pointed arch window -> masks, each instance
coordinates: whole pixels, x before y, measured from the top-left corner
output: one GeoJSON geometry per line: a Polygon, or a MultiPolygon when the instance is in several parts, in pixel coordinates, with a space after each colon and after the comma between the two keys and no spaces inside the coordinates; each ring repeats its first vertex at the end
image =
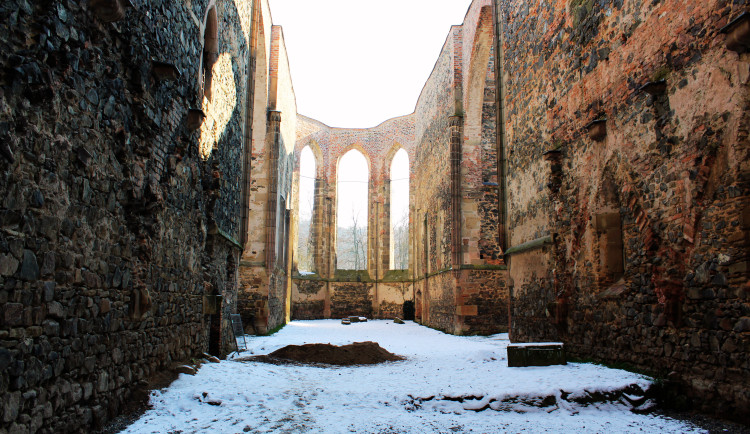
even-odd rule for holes
{"type": "Polygon", "coordinates": [[[369,174],[369,169],[367,161],[362,153],[353,149],[344,154],[339,161],[337,171],[337,236],[336,251],[337,263],[336,268],[346,270],[367,270],[367,262],[369,174]]]}
{"type": "Polygon", "coordinates": [[[310,147],[306,146],[302,151],[300,155],[300,177],[299,181],[298,208],[299,212],[298,223],[298,268],[301,274],[314,272],[315,259],[314,256],[314,221],[315,191],[316,164],[314,155],[310,147]]]}
{"type": "Polygon", "coordinates": [[[409,269],[409,161],[408,154],[404,149],[400,149],[394,156],[391,163],[390,172],[390,269],[400,270],[409,269]]]}

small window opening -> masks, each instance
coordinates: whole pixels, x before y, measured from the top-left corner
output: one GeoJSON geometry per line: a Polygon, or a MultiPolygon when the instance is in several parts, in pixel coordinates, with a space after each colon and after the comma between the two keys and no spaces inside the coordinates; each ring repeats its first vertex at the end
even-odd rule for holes
{"type": "Polygon", "coordinates": [[[623,236],[622,232],[621,217],[618,211],[610,213],[596,214],[595,225],[598,236],[599,260],[599,269],[600,287],[606,287],[616,282],[624,276],[623,236]]]}

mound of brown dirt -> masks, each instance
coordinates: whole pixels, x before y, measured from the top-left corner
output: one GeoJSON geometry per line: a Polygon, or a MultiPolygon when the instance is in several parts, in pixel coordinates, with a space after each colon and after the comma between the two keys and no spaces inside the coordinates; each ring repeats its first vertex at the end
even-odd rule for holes
{"type": "Polygon", "coordinates": [[[253,357],[247,359],[272,363],[281,363],[288,361],[310,364],[323,364],[347,366],[352,365],[362,365],[382,363],[382,362],[403,360],[404,357],[391,353],[381,347],[377,343],[370,341],[366,342],[357,342],[349,345],[337,346],[329,344],[319,344],[289,345],[273,352],[266,356],[253,357]]]}

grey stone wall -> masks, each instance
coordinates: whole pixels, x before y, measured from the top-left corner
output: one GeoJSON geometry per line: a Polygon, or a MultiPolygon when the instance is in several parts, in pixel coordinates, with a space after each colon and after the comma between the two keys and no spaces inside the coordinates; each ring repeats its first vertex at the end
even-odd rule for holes
{"type": "MultiPolygon", "coordinates": [[[[247,54],[245,39],[236,16],[246,14],[248,7],[229,1],[219,3],[220,51],[231,59],[237,102],[226,125],[217,128],[217,144],[207,159],[198,154],[199,132],[190,132],[184,123],[188,107],[196,107],[201,39],[199,24],[206,12],[207,1],[178,2],[134,0],[121,21],[104,24],[84,1],[9,1],[0,4],[0,142],[4,152],[0,160],[0,379],[0,432],[69,432],[102,425],[122,409],[134,386],[176,363],[208,350],[210,339],[217,339],[220,353],[231,348],[225,315],[233,310],[236,273],[228,272],[237,259],[238,249],[220,233],[237,236],[239,187],[227,181],[239,177],[242,145],[242,112],[247,54]],[[203,313],[203,295],[224,295],[221,336],[209,333],[210,316],[203,313]],[[174,81],[159,81],[152,72],[152,59],[173,63],[182,74],[174,81]]],[[[216,80],[217,89],[230,83],[216,80]]]]}

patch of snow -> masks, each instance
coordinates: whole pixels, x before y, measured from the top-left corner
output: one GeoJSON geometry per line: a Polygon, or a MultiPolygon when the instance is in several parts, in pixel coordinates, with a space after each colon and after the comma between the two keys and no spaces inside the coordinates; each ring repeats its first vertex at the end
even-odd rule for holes
{"type": "Polygon", "coordinates": [[[356,433],[534,432],[702,432],[688,423],[663,417],[632,413],[626,400],[580,404],[570,401],[571,396],[586,397],[589,393],[619,391],[633,384],[645,390],[653,380],[642,375],[591,364],[571,363],[563,366],[508,368],[506,358],[507,334],[484,337],[463,337],[448,335],[407,321],[397,328],[389,321],[375,320],[344,327],[339,320],[294,321],[273,336],[248,338],[249,353],[267,354],[290,344],[325,343],[339,345],[372,340],[390,352],[404,356],[407,360],[366,366],[328,368],[292,365],[277,365],[229,360],[203,365],[195,377],[182,375],[167,389],[151,392],[151,408],[124,433],[203,432],[242,433],[308,432],[313,433],[356,433]]]}
{"type": "Polygon", "coordinates": [[[563,346],[563,343],[559,342],[532,342],[528,343],[512,343],[507,346],[514,347],[527,347],[548,346],[563,346]]]}

